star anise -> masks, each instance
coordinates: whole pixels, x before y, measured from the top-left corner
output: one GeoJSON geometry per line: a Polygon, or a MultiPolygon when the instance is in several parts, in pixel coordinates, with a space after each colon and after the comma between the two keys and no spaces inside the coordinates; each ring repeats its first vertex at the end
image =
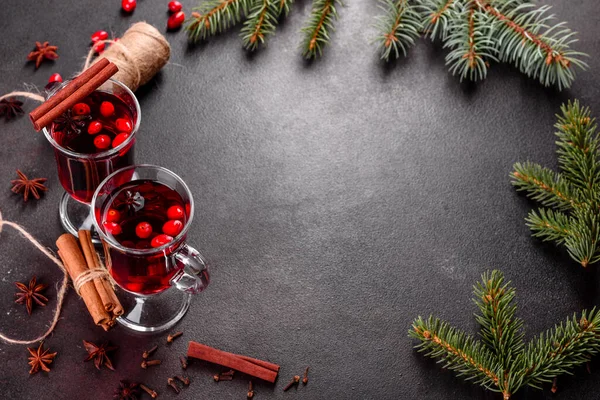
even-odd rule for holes
{"type": "Polygon", "coordinates": [[[139,388],[139,384],[133,382],[131,383],[127,381],[121,381],[119,387],[115,390],[113,398],[120,400],[136,400],[140,394],[139,388]]]}
{"type": "Polygon", "coordinates": [[[87,115],[73,115],[71,111],[72,110],[68,110],[53,121],[53,130],[56,132],[61,132],[66,135],[80,134],[82,129],[84,128],[87,120],[91,119],[91,116],[87,115]]]}
{"type": "Polygon", "coordinates": [[[9,98],[0,100],[0,116],[4,116],[4,117],[7,122],[18,115],[22,115],[24,112],[22,108],[23,102],[17,100],[13,97],[9,98]]]}
{"type": "Polygon", "coordinates": [[[140,210],[144,207],[145,201],[144,197],[138,192],[133,193],[130,191],[126,191],[125,203],[128,213],[132,214],[140,210]]]}
{"type": "Polygon", "coordinates": [[[32,310],[34,302],[41,306],[45,306],[48,301],[49,300],[40,293],[46,289],[48,285],[44,284],[37,284],[35,275],[30,281],[28,286],[24,284],[19,282],[15,282],[16,287],[20,290],[15,295],[17,298],[14,303],[21,304],[25,304],[28,314],[31,315],[32,310]]]}
{"type": "Polygon", "coordinates": [[[109,346],[107,342],[99,346],[93,343],[83,340],[84,347],[88,353],[88,357],[83,361],[88,361],[94,359],[95,368],[100,369],[103,364],[111,370],[114,370],[112,363],[107,354],[107,353],[118,349],[118,346],[109,346]]]}
{"type": "Polygon", "coordinates": [[[36,48],[30,52],[27,58],[30,62],[35,60],[36,70],[45,59],[51,60],[55,60],[59,57],[57,53],[58,47],[49,45],[47,41],[42,44],[40,42],[36,42],[36,48]]]}
{"type": "Polygon", "coordinates": [[[11,180],[11,184],[13,185],[12,189],[11,189],[13,193],[18,193],[23,192],[24,199],[25,203],[28,200],[30,192],[36,199],[40,198],[40,191],[45,191],[49,190],[45,187],[44,182],[46,182],[47,178],[42,178],[28,179],[26,175],[17,169],[17,173],[20,179],[11,180]]]}
{"type": "Polygon", "coordinates": [[[52,363],[57,353],[49,353],[49,349],[43,350],[43,341],[37,349],[27,348],[31,356],[29,359],[30,360],[28,364],[31,365],[30,374],[35,374],[41,369],[46,372],[50,371],[48,365],[52,363]]]}

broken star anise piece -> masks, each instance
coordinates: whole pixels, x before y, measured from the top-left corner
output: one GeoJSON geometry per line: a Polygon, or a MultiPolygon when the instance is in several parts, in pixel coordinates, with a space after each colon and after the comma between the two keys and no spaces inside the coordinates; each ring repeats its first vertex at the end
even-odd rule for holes
{"type": "Polygon", "coordinates": [[[95,368],[100,369],[102,365],[104,365],[111,370],[115,371],[114,370],[112,363],[107,354],[107,353],[118,349],[118,346],[109,346],[107,342],[106,342],[100,346],[98,346],[94,343],[83,340],[84,347],[88,353],[88,357],[84,361],[94,360],[95,368]]]}
{"type": "Polygon", "coordinates": [[[85,126],[86,121],[92,118],[88,115],[73,115],[71,110],[67,110],[66,112],[61,115],[53,121],[53,128],[54,132],[61,132],[66,135],[71,135],[80,134],[82,130],[85,126]]]}
{"type": "Polygon", "coordinates": [[[47,178],[42,178],[28,179],[26,175],[17,169],[17,173],[20,179],[12,180],[10,181],[13,186],[11,190],[14,193],[18,193],[23,192],[24,201],[27,202],[30,192],[36,199],[40,198],[40,191],[45,191],[49,190],[45,187],[44,182],[46,182],[47,178]]]}
{"type": "Polygon", "coordinates": [[[56,46],[49,45],[49,42],[43,42],[45,43],[36,42],[36,47],[33,51],[32,50],[26,58],[30,61],[35,61],[36,69],[38,68],[45,59],[50,60],[54,60],[59,57],[57,53],[58,47],[56,46]]]}
{"type": "Polygon", "coordinates": [[[23,102],[17,100],[13,97],[9,98],[0,100],[0,117],[4,116],[5,120],[8,121],[17,116],[25,113],[22,108],[23,102]]]}
{"type": "Polygon", "coordinates": [[[14,303],[21,304],[25,304],[28,314],[31,315],[32,310],[34,302],[41,306],[45,306],[48,301],[49,300],[40,293],[46,289],[48,285],[44,284],[38,284],[34,275],[30,281],[28,286],[20,282],[15,282],[16,287],[20,290],[15,295],[17,298],[14,303]]]}
{"type": "Polygon", "coordinates": [[[118,400],[136,400],[140,394],[139,388],[139,384],[137,383],[125,381],[121,381],[119,387],[115,391],[113,397],[118,400]]]}
{"type": "Polygon", "coordinates": [[[37,349],[28,348],[30,355],[28,364],[31,366],[29,373],[34,374],[38,372],[41,369],[46,372],[50,371],[48,365],[52,363],[57,353],[49,353],[49,349],[43,350],[43,341],[37,349]]]}

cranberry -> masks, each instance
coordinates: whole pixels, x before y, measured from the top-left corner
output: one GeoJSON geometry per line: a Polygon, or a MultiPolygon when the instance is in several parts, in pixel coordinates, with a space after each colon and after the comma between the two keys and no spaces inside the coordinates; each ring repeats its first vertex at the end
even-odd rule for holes
{"type": "Polygon", "coordinates": [[[170,236],[165,234],[161,234],[153,238],[151,242],[151,246],[155,248],[160,247],[172,241],[173,239],[174,238],[170,236]]]}
{"type": "Polygon", "coordinates": [[[124,240],[126,241],[121,242],[121,245],[128,248],[135,248],[136,246],[134,242],[129,240],[124,240]]]}
{"type": "Polygon", "coordinates": [[[120,133],[113,139],[112,143],[112,147],[115,148],[117,147],[127,140],[130,135],[129,133],[120,133]]]}
{"type": "Polygon", "coordinates": [[[91,40],[94,44],[95,43],[101,40],[105,40],[108,39],[109,35],[106,31],[100,30],[101,31],[97,31],[91,35],[91,40]]]}
{"type": "Polygon", "coordinates": [[[114,209],[109,209],[106,216],[106,221],[111,222],[118,222],[120,219],[120,212],[114,209]]]}
{"type": "Polygon", "coordinates": [[[141,249],[139,250],[148,249],[150,248],[150,244],[149,242],[145,240],[140,240],[135,246],[136,249],[141,249]]]}
{"type": "Polygon", "coordinates": [[[185,16],[184,12],[180,11],[174,14],[173,14],[168,18],[167,27],[170,30],[174,30],[180,27],[184,21],[185,20],[185,16]]]}
{"type": "Polygon", "coordinates": [[[125,118],[118,118],[115,123],[116,129],[120,132],[130,133],[132,130],[132,124],[130,120],[125,118]]]}
{"type": "Polygon", "coordinates": [[[101,122],[97,121],[93,121],[88,125],[88,129],[87,130],[89,134],[94,135],[100,132],[103,128],[103,126],[101,122]]]}
{"type": "Polygon", "coordinates": [[[106,44],[103,42],[98,42],[94,44],[93,48],[95,52],[96,53],[100,54],[101,53],[105,50],[106,44]]]}
{"type": "Polygon", "coordinates": [[[169,220],[163,225],[162,229],[163,233],[164,233],[171,236],[177,236],[183,229],[183,223],[179,220],[169,220]]]}
{"type": "Polygon", "coordinates": [[[63,80],[60,74],[56,73],[54,73],[49,77],[48,82],[49,83],[59,82],[59,83],[63,82],[63,80]]]}
{"type": "Polygon", "coordinates": [[[119,235],[122,231],[121,226],[115,222],[113,222],[105,221],[103,224],[105,229],[110,233],[113,235],[119,235]]]}
{"type": "Polygon", "coordinates": [[[95,147],[101,150],[107,149],[111,144],[111,140],[109,136],[104,134],[102,134],[95,137],[94,142],[95,147]]]}
{"type": "Polygon", "coordinates": [[[105,117],[109,117],[113,115],[115,110],[114,106],[111,102],[107,101],[103,101],[100,106],[100,113],[105,117]]]}
{"type": "Polygon", "coordinates": [[[133,12],[136,7],[137,3],[136,0],[122,0],[121,4],[122,8],[125,12],[133,12]]]}
{"type": "Polygon", "coordinates": [[[73,106],[72,110],[73,114],[80,116],[85,115],[89,115],[91,110],[90,109],[89,105],[85,103],[78,103],[73,106]]]}
{"type": "Polygon", "coordinates": [[[136,226],[135,231],[137,236],[142,239],[146,239],[150,237],[152,234],[152,227],[150,223],[146,222],[141,222],[136,226]]]}
{"type": "Polygon", "coordinates": [[[168,8],[171,13],[176,13],[182,10],[182,4],[178,1],[174,0],[176,1],[170,1],[168,4],[168,8]]]}
{"type": "Polygon", "coordinates": [[[182,207],[178,205],[174,205],[174,206],[169,207],[167,211],[167,215],[170,220],[176,220],[183,219],[184,215],[184,211],[182,207]]]}

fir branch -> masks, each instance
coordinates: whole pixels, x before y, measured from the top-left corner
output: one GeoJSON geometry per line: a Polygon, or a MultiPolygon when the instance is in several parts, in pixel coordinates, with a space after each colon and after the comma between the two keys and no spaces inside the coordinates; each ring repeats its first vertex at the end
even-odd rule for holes
{"type": "Polygon", "coordinates": [[[207,0],[199,6],[195,8],[191,18],[185,28],[187,30],[189,39],[193,42],[207,39],[209,37],[221,32],[238,23],[247,14],[255,0],[207,0]]]}
{"type": "Polygon", "coordinates": [[[277,13],[278,17],[284,15],[282,16],[287,16],[290,10],[293,0],[277,0],[277,13]]]}
{"type": "Polygon", "coordinates": [[[563,243],[568,238],[575,235],[575,231],[572,226],[572,221],[569,216],[559,211],[554,211],[550,209],[545,209],[541,208],[536,211],[532,210],[526,219],[527,225],[532,231],[534,237],[537,237],[545,241],[555,241],[559,244],[563,243]]]}
{"type": "Polygon", "coordinates": [[[334,21],[338,19],[338,15],[336,5],[342,5],[341,0],[313,0],[311,15],[306,25],[301,31],[304,35],[304,39],[301,45],[303,56],[308,59],[317,57],[322,55],[323,47],[328,44],[330,38],[329,31],[334,31],[334,21]]]}
{"type": "Polygon", "coordinates": [[[249,50],[254,50],[265,41],[265,36],[273,34],[275,31],[278,17],[281,11],[281,0],[259,0],[254,2],[247,19],[244,24],[241,34],[245,48],[249,50]]]}
{"type": "Polygon", "coordinates": [[[565,238],[565,245],[571,257],[580,263],[583,267],[587,267],[589,264],[593,264],[600,260],[600,218],[597,207],[593,209],[587,208],[576,210],[573,215],[572,229],[573,233],[565,238]]]}
{"type": "Polygon", "coordinates": [[[574,317],[541,335],[525,346],[523,342],[522,321],[515,317],[516,306],[513,304],[515,293],[509,282],[505,284],[503,274],[497,271],[482,275],[482,281],[474,288],[475,302],[482,314],[476,317],[482,328],[482,341],[478,341],[463,332],[432,316],[425,320],[418,316],[413,323],[408,335],[420,341],[416,348],[428,356],[445,362],[445,367],[455,371],[466,380],[470,380],[491,390],[502,393],[503,399],[507,400],[522,387],[526,385],[538,388],[541,383],[548,382],[562,373],[569,373],[571,369],[586,362],[600,351],[600,314],[595,309],[590,312],[583,311],[580,318],[574,317]]]}
{"type": "Polygon", "coordinates": [[[456,7],[461,5],[460,0],[420,0],[420,9],[425,23],[423,29],[425,37],[429,36],[433,40],[439,38],[445,40],[450,30],[450,20],[454,17],[453,13],[456,7]]]}
{"type": "Polygon", "coordinates": [[[377,39],[381,54],[381,58],[387,61],[392,57],[396,59],[400,57],[400,51],[405,57],[407,49],[415,44],[415,39],[419,37],[419,30],[421,29],[422,21],[421,15],[413,4],[407,0],[380,0],[380,8],[386,13],[382,16],[378,17],[376,26],[379,31],[377,39]]]}

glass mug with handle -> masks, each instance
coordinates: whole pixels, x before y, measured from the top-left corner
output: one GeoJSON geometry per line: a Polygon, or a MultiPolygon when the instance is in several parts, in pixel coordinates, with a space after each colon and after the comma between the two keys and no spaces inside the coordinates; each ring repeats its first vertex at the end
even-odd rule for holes
{"type": "Polygon", "coordinates": [[[190,190],[181,178],[165,168],[151,165],[133,165],[114,172],[99,185],[92,200],[94,215],[94,225],[103,244],[106,267],[117,284],[128,293],[119,296],[127,312],[116,320],[122,325],[137,332],[159,332],[170,328],[182,318],[188,310],[192,295],[201,292],[209,283],[207,263],[200,253],[186,243],[187,234],[193,220],[194,204],[190,190]]]}

